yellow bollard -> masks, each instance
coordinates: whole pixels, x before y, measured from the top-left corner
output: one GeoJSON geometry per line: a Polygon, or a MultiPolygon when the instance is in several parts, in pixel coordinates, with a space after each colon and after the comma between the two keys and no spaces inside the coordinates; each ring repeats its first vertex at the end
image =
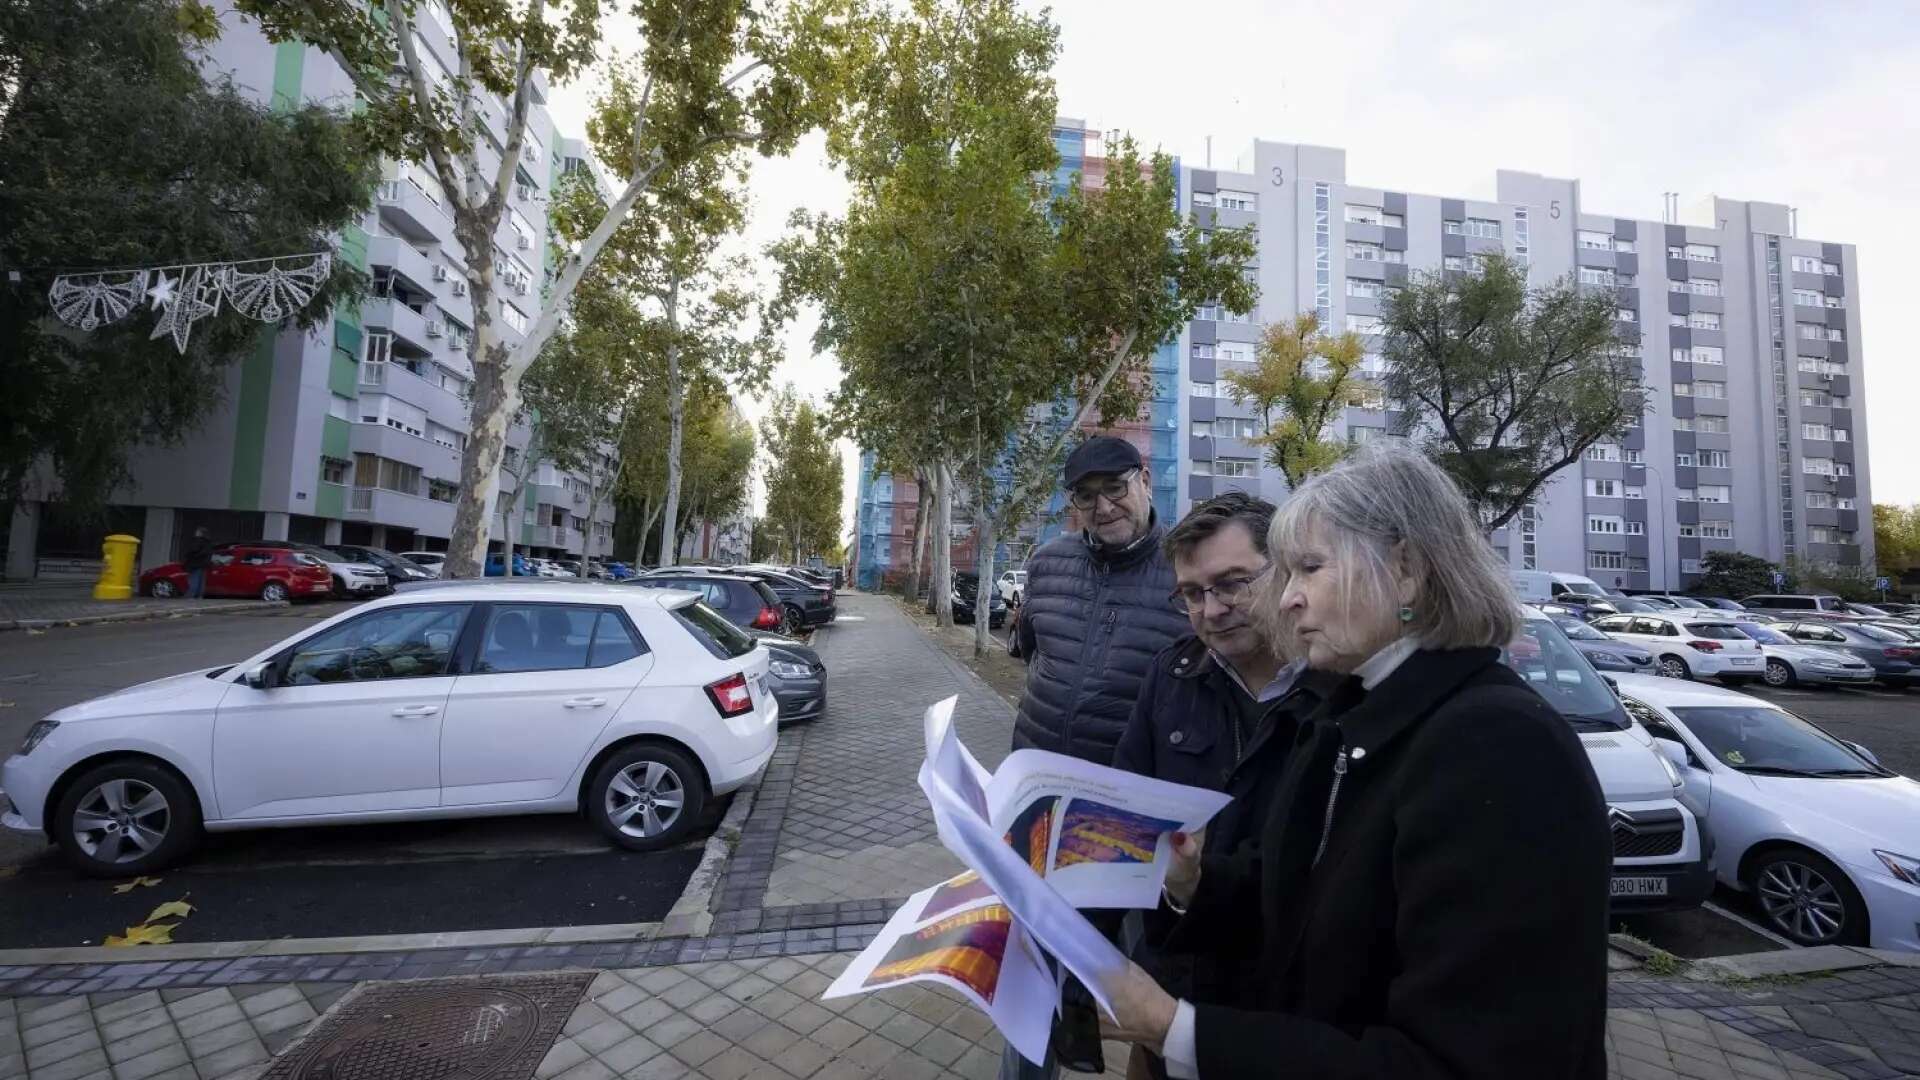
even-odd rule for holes
{"type": "Polygon", "coordinates": [[[103,569],[91,595],[97,600],[125,600],[133,596],[137,555],[140,539],[131,535],[116,534],[106,537],[103,543],[103,569]]]}

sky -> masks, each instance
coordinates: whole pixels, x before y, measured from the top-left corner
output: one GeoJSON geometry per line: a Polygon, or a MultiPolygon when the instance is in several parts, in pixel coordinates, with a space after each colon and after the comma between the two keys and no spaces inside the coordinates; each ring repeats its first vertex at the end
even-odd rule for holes
{"type": "MultiPolygon", "coordinates": [[[[1058,112],[1100,130],[1119,129],[1198,166],[1228,166],[1256,138],[1344,148],[1349,182],[1427,194],[1492,199],[1497,168],[1579,179],[1587,212],[1660,220],[1663,192],[1678,191],[1683,223],[1709,224],[1699,204],[1714,195],[1794,206],[1802,238],[1857,244],[1862,340],[1849,351],[1862,359],[1872,495],[1876,502],[1920,503],[1920,439],[1920,425],[1904,422],[1900,403],[1920,400],[1920,379],[1894,321],[1899,296],[1920,292],[1920,242],[1920,6],[1903,2],[1807,4],[1618,0],[1605,6],[1474,0],[1419,3],[1379,0],[1363,7],[1249,0],[1064,0],[1050,10],[1059,27],[1058,112]]],[[[752,173],[753,218],[743,243],[756,250],[780,236],[791,209],[838,210],[848,194],[814,137],[788,158],[756,160],[752,173]]],[[[788,354],[774,377],[819,401],[838,383],[838,365],[811,350],[812,319],[787,327],[788,354]]],[[[591,95],[591,81],[555,89],[551,108],[562,131],[582,131],[591,95]]],[[[856,454],[848,445],[845,522],[853,523],[856,454]]]]}

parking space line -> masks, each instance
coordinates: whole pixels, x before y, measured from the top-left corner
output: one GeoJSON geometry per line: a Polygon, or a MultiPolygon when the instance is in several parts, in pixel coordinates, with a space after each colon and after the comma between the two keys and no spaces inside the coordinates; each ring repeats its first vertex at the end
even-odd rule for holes
{"type": "Polygon", "coordinates": [[[1709,901],[1702,902],[1702,908],[1727,919],[1758,935],[1787,949],[1803,948],[1796,943],[1738,914],[1709,901]]]}

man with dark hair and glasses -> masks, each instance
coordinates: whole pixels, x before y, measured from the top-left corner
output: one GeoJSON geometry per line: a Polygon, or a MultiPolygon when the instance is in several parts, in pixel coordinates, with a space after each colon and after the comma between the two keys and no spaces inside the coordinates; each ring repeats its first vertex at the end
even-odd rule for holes
{"type": "MultiPolygon", "coordinates": [[[[1163,545],[1175,573],[1170,603],[1185,614],[1192,631],[1155,656],[1112,762],[1116,767],[1165,780],[1227,792],[1235,798],[1206,828],[1206,850],[1228,854],[1259,834],[1299,719],[1321,698],[1303,678],[1304,663],[1285,661],[1251,612],[1253,598],[1273,573],[1267,537],[1275,505],[1234,491],[1199,504],[1167,534],[1163,545]]],[[[1229,961],[1160,949],[1174,922],[1164,911],[1144,913],[1134,933],[1127,934],[1135,961],[1190,1001],[1227,1001],[1246,976],[1229,961]]],[[[1158,1061],[1140,1063],[1160,1076],[1158,1061]]]]}
{"type": "MultiPolygon", "coordinates": [[[[1013,748],[1040,748],[1108,766],[1155,655],[1188,630],[1187,621],[1168,598],[1175,584],[1173,569],[1161,547],[1162,531],[1154,516],[1150,470],[1133,444],[1118,438],[1096,435],[1075,448],[1064,465],[1063,482],[1082,529],[1045,543],[1029,560],[1022,607],[1010,646],[1029,668],[1013,736],[1013,748]]],[[[1069,979],[1048,1057],[1076,1071],[1101,1072],[1097,1017],[1085,990],[1069,979]]],[[[1001,1077],[1042,1077],[1056,1075],[1056,1063],[1027,1064],[1009,1046],[1002,1064],[1001,1077]]]]}

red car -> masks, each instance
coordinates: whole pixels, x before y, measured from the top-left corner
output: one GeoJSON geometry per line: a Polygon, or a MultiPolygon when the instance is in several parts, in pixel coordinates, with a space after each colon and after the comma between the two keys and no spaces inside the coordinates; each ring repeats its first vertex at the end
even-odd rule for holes
{"type": "MultiPolygon", "coordinates": [[[[327,596],[332,588],[331,574],[325,563],[311,555],[281,547],[229,544],[216,547],[206,573],[204,593],[208,597],[256,597],[273,602],[327,596]]],[[[188,572],[183,563],[175,562],[156,567],[140,575],[138,592],[162,598],[188,595],[188,572]]]]}

